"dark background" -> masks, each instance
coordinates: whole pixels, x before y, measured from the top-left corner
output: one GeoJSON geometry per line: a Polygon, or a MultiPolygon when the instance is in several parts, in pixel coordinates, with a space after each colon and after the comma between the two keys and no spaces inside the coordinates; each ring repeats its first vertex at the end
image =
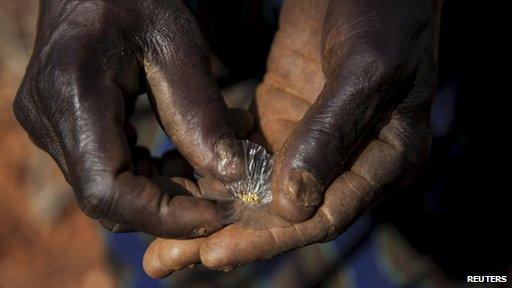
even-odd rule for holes
{"type": "MultiPolygon", "coordinates": [[[[511,213],[509,176],[510,88],[510,67],[506,60],[510,51],[504,47],[510,36],[507,9],[479,1],[445,0],[442,18],[439,53],[439,85],[432,109],[432,128],[434,137],[430,161],[420,179],[410,188],[392,193],[377,205],[353,228],[331,244],[315,245],[286,254],[271,261],[238,269],[228,274],[203,270],[199,267],[191,272],[179,272],[167,280],[156,282],[145,277],[141,268],[141,257],[151,238],[141,234],[112,234],[103,230],[79,210],[68,187],[51,159],[33,146],[12,116],[11,105],[32,48],[38,0],[0,0],[0,272],[0,287],[164,287],[181,284],[191,287],[220,287],[228,283],[261,286],[261,279],[275,270],[278,264],[285,263],[284,275],[308,275],[308,271],[300,267],[295,257],[307,255],[306,260],[320,267],[311,255],[321,247],[342,246],[332,268],[327,268],[310,281],[298,282],[304,286],[329,284],[328,280],[338,273],[338,268],[365,254],[376,230],[384,224],[391,224],[416,252],[432,259],[445,277],[464,282],[467,275],[508,275],[512,282],[511,213]],[[236,281],[227,282],[221,278],[233,277],[234,273],[246,274],[236,281]]],[[[224,88],[248,79],[261,79],[265,69],[266,57],[276,28],[280,0],[188,0],[188,4],[194,12],[213,52],[226,67],[218,81],[219,87],[224,88]]],[[[140,138],[151,138],[156,128],[139,131],[140,138]]],[[[378,272],[363,264],[366,278],[378,272]]],[[[398,287],[418,287],[414,283],[398,287]]]]}

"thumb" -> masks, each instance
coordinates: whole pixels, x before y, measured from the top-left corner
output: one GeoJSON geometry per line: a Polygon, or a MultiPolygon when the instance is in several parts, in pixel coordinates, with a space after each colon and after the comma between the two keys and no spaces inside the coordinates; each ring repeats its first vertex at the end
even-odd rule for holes
{"type": "Polygon", "coordinates": [[[273,206],[275,213],[291,221],[304,221],[310,217],[321,200],[325,190],[342,170],[343,166],[373,120],[390,94],[394,91],[394,86],[389,83],[395,81],[386,73],[378,73],[369,70],[359,63],[352,64],[349,57],[344,64],[351,69],[333,72],[334,77],[329,77],[316,101],[312,104],[302,119],[286,141],[282,149],[278,153],[273,179],[273,206]],[[361,75],[370,75],[374,77],[366,78],[361,75]]]}
{"type": "Polygon", "coordinates": [[[241,159],[242,151],[236,139],[227,107],[217,86],[210,72],[209,53],[190,11],[183,4],[179,15],[188,25],[176,25],[166,34],[161,36],[164,40],[148,48],[144,56],[144,66],[153,105],[163,129],[176,145],[181,154],[197,169],[202,173],[224,180],[236,179],[243,172],[241,159]]]}

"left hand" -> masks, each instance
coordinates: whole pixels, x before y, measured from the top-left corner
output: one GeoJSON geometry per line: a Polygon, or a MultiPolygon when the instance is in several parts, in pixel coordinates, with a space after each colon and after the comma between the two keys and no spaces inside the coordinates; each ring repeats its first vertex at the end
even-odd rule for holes
{"type": "Polygon", "coordinates": [[[48,153],[56,161],[66,180],[73,189],[79,207],[90,217],[98,220],[106,228],[113,231],[136,230],[163,237],[190,237],[209,234],[223,227],[215,202],[181,195],[181,188],[174,186],[162,187],[137,167],[147,165],[150,155],[146,149],[136,147],[136,134],[129,121],[133,113],[137,95],[147,93],[159,123],[184,157],[195,167],[224,181],[237,179],[242,163],[240,159],[241,147],[238,146],[228,110],[210,72],[210,54],[192,15],[182,0],[115,1],[111,0],[81,1],[71,0],[41,0],[36,40],[31,59],[13,105],[14,114],[35,144],[48,153]]]}
{"type": "MultiPolygon", "coordinates": [[[[262,227],[251,229],[235,223],[207,237],[190,240],[168,240],[158,239],[149,247],[144,260],[145,271],[152,277],[161,277],[181,268],[200,262],[212,269],[227,269],[250,262],[266,259],[295,248],[314,243],[332,240],[345,230],[375,201],[380,197],[384,188],[396,188],[409,183],[418,173],[428,154],[430,142],[429,123],[430,101],[435,91],[436,65],[436,46],[440,5],[427,0],[403,1],[370,0],[366,1],[318,1],[298,0],[285,2],[279,26],[268,62],[268,71],[256,94],[256,116],[264,139],[277,157],[273,185],[273,213],[262,214],[262,227]],[[299,177],[299,185],[290,185],[294,171],[307,171],[313,177],[299,177]]],[[[197,195],[201,192],[196,186],[188,185],[197,195]]]]}

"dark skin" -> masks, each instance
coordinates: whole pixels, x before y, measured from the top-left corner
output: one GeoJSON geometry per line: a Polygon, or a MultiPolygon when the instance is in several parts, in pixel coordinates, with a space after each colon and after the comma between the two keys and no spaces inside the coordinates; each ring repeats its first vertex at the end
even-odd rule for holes
{"type": "MultiPolygon", "coordinates": [[[[321,91],[311,104],[280,150],[277,164],[278,169],[274,179],[274,204],[280,215],[291,221],[301,221],[309,219],[322,199],[322,195],[338,176],[358,145],[373,126],[382,126],[400,111],[399,104],[403,103],[409,109],[415,111],[403,111],[404,117],[413,118],[422,117],[423,124],[427,122],[435,72],[433,37],[437,5],[431,1],[374,1],[329,1],[325,12],[320,47],[320,62],[325,81],[321,91]]],[[[417,119],[405,119],[410,122],[417,119]]]]}
{"type": "Polygon", "coordinates": [[[147,91],[162,127],[191,165],[222,181],[235,179],[240,171],[239,150],[226,106],[210,74],[208,51],[192,16],[183,2],[158,0],[138,1],[95,1],[43,0],[40,4],[40,14],[34,51],[14,104],[15,115],[34,142],[54,158],[67,180],[73,188],[79,205],[85,213],[115,231],[133,229],[164,237],[187,237],[207,234],[221,227],[220,220],[215,203],[205,200],[176,194],[183,194],[182,188],[171,184],[164,189],[138,171],[141,150],[133,148],[133,132],[127,122],[137,95],[147,91]]]}
{"type": "MultiPolygon", "coordinates": [[[[260,215],[263,223],[258,229],[232,224],[208,237],[191,240],[159,240],[149,248],[145,261],[146,271],[152,276],[161,277],[177,269],[200,262],[211,268],[223,269],[267,258],[300,246],[332,239],[341,233],[380,196],[383,189],[401,186],[414,179],[428,154],[430,137],[428,127],[431,98],[435,90],[436,44],[440,3],[424,0],[309,1],[298,0],[285,2],[278,31],[268,62],[267,74],[256,95],[255,114],[259,128],[253,139],[267,145],[277,156],[272,189],[274,198],[272,208],[260,215]]],[[[220,227],[220,217],[213,203],[200,198],[213,198],[183,179],[172,182],[170,192],[196,195],[170,197],[146,177],[135,176],[128,141],[123,129],[135,96],[147,89],[160,122],[185,158],[216,181],[227,181],[237,178],[240,170],[239,152],[226,107],[208,72],[207,51],[190,14],[180,1],[53,1],[42,1],[38,35],[32,59],[14,105],[16,115],[35,143],[51,154],[74,189],[81,207],[92,217],[106,220],[113,227],[123,226],[165,237],[187,237],[210,233],[220,227]]]]}
{"type": "Polygon", "coordinates": [[[344,231],[381,196],[383,192],[403,187],[415,179],[427,159],[430,145],[429,119],[430,103],[435,91],[438,21],[441,3],[429,1],[385,1],[379,0],[357,1],[319,1],[298,0],[285,2],[281,13],[280,26],[275,38],[267,65],[267,73],[256,94],[254,115],[260,127],[252,139],[268,146],[278,156],[273,179],[273,203],[269,209],[252,216],[262,222],[256,227],[248,226],[245,221],[232,224],[209,236],[191,241],[186,240],[158,239],[149,247],[144,260],[145,271],[152,277],[161,277],[192,264],[202,263],[209,268],[227,270],[239,265],[269,258],[289,250],[309,244],[332,240],[344,231]]]}

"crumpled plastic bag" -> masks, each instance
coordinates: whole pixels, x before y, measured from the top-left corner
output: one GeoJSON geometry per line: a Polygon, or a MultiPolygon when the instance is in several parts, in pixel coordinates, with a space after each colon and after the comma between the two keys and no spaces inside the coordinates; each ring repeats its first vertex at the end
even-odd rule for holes
{"type": "MultiPolygon", "coordinates": [[[[227,199],[216,199],[220,209],[224,215],[223,219],[225,224],[230,224],[235,222],[247,224],[253,227],[259,221],[254,221],[257,217],[254,215],[262,214],[268,207],[272,200],[271,183],[272,173],[274,162],[274,156],[268,152],[261,146],[246,140],[242,140],[243,153],[245,165],[244,177],[237,181],[223,184],[229,193],[227,199]]],[[[196,171],[196,178],[201,179],[202,175],[196,171]]]]}

